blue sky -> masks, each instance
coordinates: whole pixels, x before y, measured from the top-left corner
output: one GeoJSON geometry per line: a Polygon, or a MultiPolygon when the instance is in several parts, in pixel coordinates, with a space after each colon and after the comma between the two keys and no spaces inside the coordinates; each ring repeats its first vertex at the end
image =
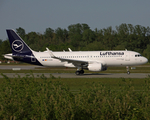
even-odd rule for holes
{"type": "Polygon", "coordinates": [[[115,29],[115,26],[119,26],[123,23],[135,25],[139,25],[147,27],[150,26],[150,0],[95,0],[23,0],[0,0],[0,39],[5,40],[7,39],[6,29],[15,29],[21,27],[28,33],[32,31],[41,33],[43,34],[47,27],[48,28],[57,29],[58,27],[63,28],[67,28],[70,24],[84,23],[88,24],[91,29],[94,30],[95,28],[102,29],[111,26],[115,29]]]}

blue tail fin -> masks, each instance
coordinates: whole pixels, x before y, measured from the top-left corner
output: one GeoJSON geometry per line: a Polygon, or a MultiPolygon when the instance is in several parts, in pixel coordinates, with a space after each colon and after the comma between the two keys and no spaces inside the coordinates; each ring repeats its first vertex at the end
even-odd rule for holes
{"type": "Polygon", "coordinates": [[[11,29],[7,29],[7,31],[6,29],[9,40],[13,55],[14,54],[22,54],[31,55],[32,51],[32,50],[21,38],[15,31],[11,29]]]}

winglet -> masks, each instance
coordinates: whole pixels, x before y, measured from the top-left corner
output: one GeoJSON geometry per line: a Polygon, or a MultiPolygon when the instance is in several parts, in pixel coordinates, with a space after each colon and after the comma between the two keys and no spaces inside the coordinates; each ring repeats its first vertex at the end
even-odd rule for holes
{"type": "Polygon", "coordinates": [[[55,57],[53,53],[52,54],[52,50],[51,52],[48,48],[46,48],[48,52],[51,57],[55,57]]]}

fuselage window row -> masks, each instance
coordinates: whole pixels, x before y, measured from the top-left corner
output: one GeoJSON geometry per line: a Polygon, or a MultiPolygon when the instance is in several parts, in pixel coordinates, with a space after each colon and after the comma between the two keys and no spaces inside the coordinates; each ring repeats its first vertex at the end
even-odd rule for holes
{"type": "MultiPolygon", "coordinates": [[[[89,58],[89,56],[57,56],[55,57],[62,58],[89,58]]],[[[105,57],[123,57],[121,56],[93,56],[94,58],[105,57]]],[[[135,57],[141,57],[143,55],[138,54],[140,55],[135,55],[135,57]]],[[[50,57],[39,57],[42,58],[52,58],[50,57]]],[[[91,57],[92,59],[92,56],[91,57]]]]}
{"type": "MultiPolygon", "coordinates": [[[[89,58],[89,56],[58,56],[58,58],[89,58]]],[[[121,56],[93,56],[94,58],[105,57],[123,57],[121,56]]],[[[135,57],[141,57],[143,55],[135,55],[135,57]]],[[[39,57],[42,58],[52,58],[50,57],[39,57]]],[[[92,56],[91,57],[92,59],[92,56]]]]}

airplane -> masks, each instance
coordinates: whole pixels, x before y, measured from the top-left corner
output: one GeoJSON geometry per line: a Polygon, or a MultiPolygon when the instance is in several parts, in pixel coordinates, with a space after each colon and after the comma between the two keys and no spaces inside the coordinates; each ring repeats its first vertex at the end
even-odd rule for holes
{"type": "Polygon", "coordinates": [[[13,29],[6,29],[12,51],[12,53],[3,55],[5,58],[17,61],[19,61],[36,65],[44,66],[49,67],[68,67],[77,68],[77,70],[74,74],[79,75],[84,74],[84,69],[86,69],[90,71],[95,71],[95,72],[99,71],[103,71],[107,70],[107,67],[114,66],[126,66],[127,70],[127,74],[130,74],[129,67],[130,66],[135,66],[147,63],[148,61],[148,59],[144,57],[139,53],[134,51],[123,50],[113,51],[73,51],[69,48],[68,47],[69,51],[55,52],[52,51],[47,48],[46,47],[46,51],[42,52],[37,52],[32,50],[22,39],[13,29]]]}

